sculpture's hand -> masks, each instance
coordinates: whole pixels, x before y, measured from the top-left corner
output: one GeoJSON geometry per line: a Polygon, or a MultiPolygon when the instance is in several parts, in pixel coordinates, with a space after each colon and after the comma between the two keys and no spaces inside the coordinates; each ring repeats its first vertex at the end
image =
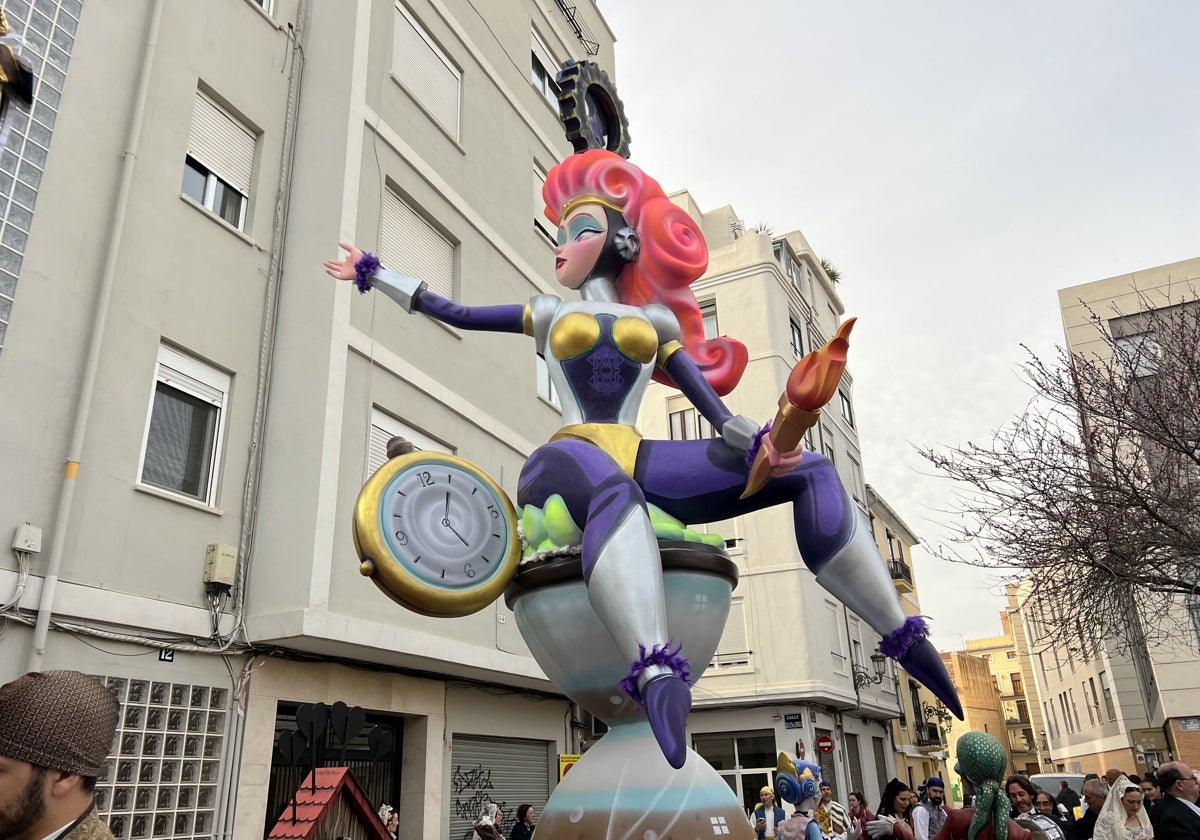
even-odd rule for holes
{"type": "Polygon", "coordinates": [[[774,446],[769,435],[764,435],[761,442],[767,454],[771,467],[771,477],[777,477],[788,474],[800,464],[805,450],[800,446],[790,452],[780,453],[774,446]]]}
{"type": "Polygon", "coordinates": [[[339,247],[348,252],[347,257],[341,260],[333,259],[327,260],[323,265],[327,274],[336,279],[346,281],[354,280],[356,276],[355,265],[362,256],[363,252],[351,243],[339,242],[339,247]]]}
{"type": "Polygon", "coordinates": [[[720,430],[722,438],[726,444],[733,448],[744,452],[749,450],[753,444],[755,436],[759,430],[760,425],[750,418],[743,415],[738,415],[728,419],[722,426],[720,430]]]}

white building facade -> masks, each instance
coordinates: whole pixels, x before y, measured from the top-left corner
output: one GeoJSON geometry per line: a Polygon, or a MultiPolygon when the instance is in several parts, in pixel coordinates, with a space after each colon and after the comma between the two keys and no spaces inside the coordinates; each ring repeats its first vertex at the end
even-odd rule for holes
{"type": "Polygon", "coordinates": [[[350,743],[348,760],[373,799],[399,807],[404,838],[461,837],[481,800],[543,803],[557,777],[557,755],[577,748],[570,709],[533,662],[503,602],[466,618],[440,621],[401,610],[361,577],[350,531],[354,499],[394,433],[467,457],[513,494],[523,459],[560,424],[557,409],[541,398],[531,346],[519,337],[460,333],[329,280],[320,269],[341,240],[355,242],[460,301],[519,302],[552,289],[552,251],[534,199],[545,171],[570,151],[559,123],[552,78],[560,61],[590,58],[612,71],[614,38],[593,2],[476,4],[459,0],[226,0],[106,4],[93,0],[14,0],[4,5],[40,81],[31,118],[19,119],[1,163],[0,194],[7,198],[0,268],[0,520],[14,537],[14,550],[0,559],[0,681],[34,668],[74,668],[105,677],[124,703],[116,760],[98,784],[100,807],[118,837],[263,837],[306,768],[290,766],[278,745],[306,703],[360,706],[384,747],[371,751],[364,735],[350,743]]]}

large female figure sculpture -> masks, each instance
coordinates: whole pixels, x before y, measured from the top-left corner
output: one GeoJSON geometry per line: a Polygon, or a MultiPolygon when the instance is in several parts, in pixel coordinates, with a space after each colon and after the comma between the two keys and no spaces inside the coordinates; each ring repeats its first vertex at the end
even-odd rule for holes
{"type": "Polygon", "coordinates": [[[524,333],[534,338],[536,352],[545,359],[562,405],[564,427],[528,458],[518,482],[518,504],[542,506],[551,495],[560,494],[583,533],[582,562],[589,603],[631,665],[621,687],[644,709],[667,762],[678,769],[686,757],[685,725],[691,702],[688,661],[668,636],[657,543],[646,510],[648,501],[687,524],[714,521],[792,501],[800,555],[821,584],[885,636],[882,648],[955,710],[959,708],[952,684],[919,619],[907,619],[877,549],[828,459],[816,453],[769,451],[772,477],[758,494],[741,500],[753,454],[771,441],[755,421],[731,414],[718,397],[732,390],[746,364],[746,348],[727,338],[704,340],[702,320],[690,284],[704,272],[709,254],[699,226],[666,196],[658,183],[620,156],[601,149],[573,155],[550,171],[543,192],[547,217],[558,226],[555,275],[561,286],[580,292],[579,302],[541,294],[523,305],[463,306],[430,292],[422,281],[383,269],[374,257],[342,242],[349,256],[324,264],[330,276],[381,291],[403,307],[459,328],[524,333]],[[651,376],[678,387],[721,435],[717,440],[644,441],[634,426],[641,399],[651,376]]]}

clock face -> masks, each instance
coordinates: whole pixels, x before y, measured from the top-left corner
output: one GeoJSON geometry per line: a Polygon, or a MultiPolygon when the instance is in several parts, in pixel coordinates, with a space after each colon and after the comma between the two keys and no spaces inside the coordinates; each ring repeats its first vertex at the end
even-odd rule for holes
{"type": "Polygon", "coordinates": [[[360,570],[392,599],[414,611],[435,616],[463,616],[484,608],[501,596],[515,574],[521,558],[515,510],[505,493],[480,469],[460,458],[442,453],[414,452],[389,459],[365,484],[356,503],[353,524],[354,542],[361,560],[360,570]]]}
{"type": "Polygon", "coordinates": [[[497,572],[505,558],[510,538],[510,525],[503,513],[503,504],[491,489],[474,475],[452,464],[421,462],[399,472],[385,487],[379,511],[381,529],[394,556],[420,579],[433,586],[459,588],[482,583],[497,572]]]}

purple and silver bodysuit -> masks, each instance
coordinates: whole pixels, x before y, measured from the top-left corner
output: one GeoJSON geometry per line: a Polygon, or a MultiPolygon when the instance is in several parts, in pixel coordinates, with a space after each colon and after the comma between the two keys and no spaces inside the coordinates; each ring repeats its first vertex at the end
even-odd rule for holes
{"type": "Polygon", "coordinates": [[[582,562],[591,605],[631,664],[631,674],[621,685],[645,709],[669,763],[678,768],[686,756],[684,725],[690,704],[686,652],[669,646],[662,575],[656,539],[645,507],[648,501],[688,525],[726,519],[791,501],[799,554],[820,583],[891,642],[901,663],[954,709],[958,699],[935,649],[907,621],[877,546],[828,459],[810,451],[790,473],[770,480],[756,495],[740,500],[749,472],[747,453],[720,438],[683,441],[642,440],[633,424],[655,367],[659,364],[713,427],[743,441],[749,419],[732,416],[678,342],[679,326],[671,310],[658,304],[638,307],[620,304],[608,279],[591,277],[582,287],[583,301],[566,302],[554,295],[538,295],[526,305],[469,307],[456,304],[381,268],[372,275],[372,285],[407,307],[459,328],[529,333],[547,364],[561,404],[565,426],[530,455],[519,477],[518,504],[542,507],[550,495],[559,494],[583,533],[582,562]]]}

